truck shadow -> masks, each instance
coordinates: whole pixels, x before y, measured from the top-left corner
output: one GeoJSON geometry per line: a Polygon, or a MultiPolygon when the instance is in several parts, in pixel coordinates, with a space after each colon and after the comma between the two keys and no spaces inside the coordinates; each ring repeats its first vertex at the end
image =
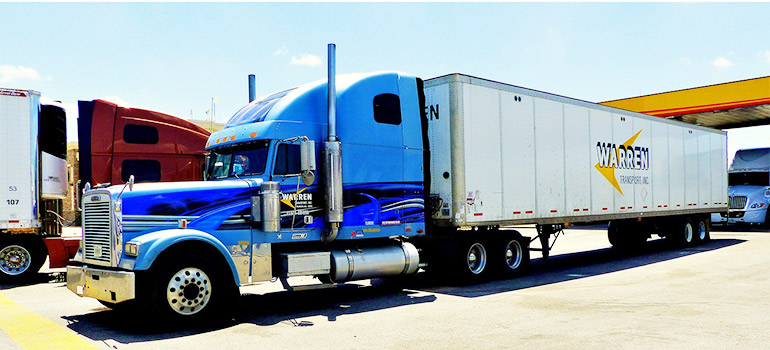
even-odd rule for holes
{"type": "Polygon", "coordinates": [[[11,282],[4,281],[0,280],[0,290],[5,290],[37,284],[48,283],[55,283],[66,282],[66,274],[61,272],[47,273],[42,272],[31,276],[23,280],[11,282]]]}
{"type": "Polygon", "coordinates": [[[498,280],[472,286],[446,287],[453,281],[448,281],[444,278],[432,278],[403,280],[400,284],[402,288],[463,297],[477,297],[518,290],[596,276],[644,266],[692,255],[724,248],[745,242],[740,239],[713,239],[703,244],[694,247],[673,249],[664,239],[649,241],[641,250],[631,253],[625,253],[609,248],[551,256],[548,260],[538,259],[533,259],[528,274],[519,278],[504,280],[498,280]]]}
{"type": "Polygon", "coordinates": [[[712,225],[711,231],[722,232],[749,232],[770,233],[770,228],[746,224],[734,224],[729,225],[712,225]]]}
{"type": "Polygon", "coordinates": [[[419,292],[404,290],[395,284],[379,286],[366,286],[347,284],[335,288],[322,290],[294,292],[279,292],[262,295],[250,294],[243,295],[242,300],[244,313],[238,316],[240,321],[262,326],[286,323],[295,326],[312,326],[313,322],[305,321],[296,322],[297,319],[319,316],[325,317],[327,321],[332,322],[343,316],[436,301],[436,295],[415,295],[419,292]]]}
{"type": "Polygon", "coordinates": [[[230,318],[208,323],[204,326],[176,325],[150,320],[139,314],[122,313],[104,308],[97,308],[86,314],[64,317],[69,323],[68,327],[77,333],[96,341],[102,341],[111,347],[110,342],[122,344],[138,343],[189,336],[224,329],[240,324],[253,324],[259,326],[270,326],[280,324],[295,327],[314,327],[314,322],[306,319],[321,316],[331,323],[344,316],[397,307],[436,301],[436,295],[416,296],[417,292],[399,289],[394,285],[375,287],[350,284],[342,284],[335,288],[292,292],[282,291],[262,295],[250,294],[243,294],[235,314],[230,318]]]}
{"type": "Polygon", "coordinates": [[[440,294],[471,298],[508,292],[595,276],[625,270],[728,247],[745,242],[739,239],[716,239],[696,247],[673,249],[662,240],[648,242],[644,249],[634,254],[622,254],[610,248],[553,256],[547,261],[534,258],[528,275],[514,279],[493,281],[477,285],[452,287],[446,287],[453,282],[437,278],[422,272],[417,275],[404,278],[372,280],[371,285],[341,284],[337,288],[292,292],[282,291],[264,294],[244,294],[235,309],[240,310],[233,317],[203,326],[179,326],[149,320],[139,313],[122,313],[104,308],[97,308],[86,314],[63,317],[70,323],[68,327],[81,335],[114,347],[109,343],[127,344],[177,338],[219,330],[242,324],[251,324],[259,326],[283,325],[293,327],[313,327],[319,315],[327,322],[335,322],[338,318],[361,313],[435,301],[440,294]]]}

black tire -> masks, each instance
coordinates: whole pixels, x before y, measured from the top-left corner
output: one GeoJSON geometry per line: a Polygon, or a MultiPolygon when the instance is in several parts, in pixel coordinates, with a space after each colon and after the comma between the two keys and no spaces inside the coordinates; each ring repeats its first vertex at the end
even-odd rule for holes
{"type": "Polygon", "coordinates": [[[520,276],[526,272],[530,262],[529,239],[525,238],[517,231],[500,231],[501,236],[493,240],[490,245],[491,252],[490,257],[490,267],[502,278],[511,278],[520,276]]]}
{"type": "Polygon", "coordinates": [[[157,315],[163,320],[185,325],[191,322],[206,322],[219,317],[226,308],[225,304],[232,295],[232,278],[227,278],[230,270],[213,260],[208,256],[195,252],[179,253],[156,262],[151,270],[150,284],[146,286],[148,294],[145,307],[148,311],[157,315]]]}
{"type": "Polygon", "coordinates": [[[458,239],[453,260],[457,274],[457,281],[461,284],[472,284],[479,283],[487,279],[489,272],[489,245],[486,240],[474,237],[467,237],[458,239]]]}
{"type": "Polygon", "coordinates": [[[627,241],[624,235],[624,229],[620,223],[616,221],[610,221],[608,225],[607,231],[609,243],[615,248],[622,249],[628,246],[627,241]]]}
{"type": "Polygon", "coordinates": [[[27,280],[36,275],[46,260],[47,256],[47,250],[41,238],[37,236],[18,236],[4,235],[0,237],[0,279],[12,283],[27,280]]]}
{"type": "Polygon", "coordinates": [[[694,243],[697,244],[706,242],[710,240],[710,218],[706,216],[702,216],[695,220],[695,227],[694,225],[695,232],[694,243]]]}
{"type": "Polygon", "coordinates": [[[644,232],[643,227],[633,223],[621,221],[610,221],[607,230],[609,243],[615,248],[620,251],[627,252],[640,250],[646,242],[649,237],[647,233],[644,232]]]}
{"type": "Polygon", "coordinates": [[[456,245],[454,240],[441,238],[434,238],[426,243],[422,248],[422,252],[420,258],[428,265],[422,268],[428,275],[434,278],[445,279],[450,278],[454,273],[454,259],[455,247],[456,245]]]}
{"type": "Polygon", "coordinates": [[[672,227],[673,232],[666,235],[666,240],[675,247],[685,247],[692,246],[695,242],[696,238],[696,225],[690,217],[686,217],[682,219],[674,221],[672,227]]]}

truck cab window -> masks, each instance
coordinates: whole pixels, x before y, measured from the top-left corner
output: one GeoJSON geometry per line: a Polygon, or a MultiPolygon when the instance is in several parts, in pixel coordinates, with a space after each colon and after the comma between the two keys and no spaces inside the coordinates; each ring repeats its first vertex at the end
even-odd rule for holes
{"type": "Polygon", "coordinates": [[[159,182],[161,179],[161,166],[159,161],[155,160],[124,160],[121,165],[121,177],[122,181],[127,182],[131,174],[134,175],[136,182],[159,182]]]}
{"type": "Polygon", "coordinates": [[[159,141],[159,133],[157,128],[152,126],[145,125],[129,124],[125,124],[123,132],[123,138],[126,143],[135,144],[157,144],[159,141]]]}
{"type": "Polygon", "coordinates": [[[274,174],[277,175],[300,174],[300,146],[291,144],[280,144],[277,151],[274,170],[274,174]]]}
{"type": "Polygon", "coordinates": [[[400,107],[400,100],[398,95],[387,93],[375,96],[373,101],[374,117],[376,122],[380,123],[396,125],[400,125],[402,121],[400,107]]]}
{"type": "Polygon", "coordinates": [[[208,180],[255,175],[260,175],[264,173],[269,147],[269,141],[264,140],[256,143],[234,148],[227,148],[212,151],[207,166],[207,178],[208,180]]]}
{"type": "Polygon", "coordinates": [[[729,173],[728,176],[729,186],[770,186],[770,177],[768,172],[740,172],[738,173],[729,173]]]}

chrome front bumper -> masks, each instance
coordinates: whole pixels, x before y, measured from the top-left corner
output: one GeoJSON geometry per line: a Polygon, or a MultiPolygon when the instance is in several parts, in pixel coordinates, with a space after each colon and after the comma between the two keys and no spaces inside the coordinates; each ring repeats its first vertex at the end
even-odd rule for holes
{"type": "Polygon", "coordinates": [[[135,298],[135,276],[134,272],[112,271],[99,269],[82,266],[67,266],[67,287],[74,293],[82,297],[89,297],[108,302],[117,303],[135,298]]]}

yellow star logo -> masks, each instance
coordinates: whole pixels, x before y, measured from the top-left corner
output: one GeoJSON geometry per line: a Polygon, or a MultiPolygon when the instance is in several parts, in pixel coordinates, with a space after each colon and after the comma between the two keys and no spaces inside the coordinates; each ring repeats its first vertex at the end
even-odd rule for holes
{"type": "MultiPolygon", "coordinates": [[[[294,204],[293,204],[291,199],[281,199],[281,202],[285,204],[294,209],[296,209],[294,204]]],[[[299,194],[305,191],[309,187],[305,187],[297,192],[297,194],[299,194]]]]}
{"type": "MultiPolygon", "coordinates": [[[[623,194],[622,190],[615,174],[615,166],[604,168],[600,167],[600,163],[598,161],[595,167],[599,173],[603,175],[614,187],[622,196],[623,194]]],[[[633,136],[621,145],[627,148],[633,144],[642,131],[642,129],[633,136]]],[[[615,153],[616,159],[619,158],[618,151],[616,148],[615,153]]]]}

